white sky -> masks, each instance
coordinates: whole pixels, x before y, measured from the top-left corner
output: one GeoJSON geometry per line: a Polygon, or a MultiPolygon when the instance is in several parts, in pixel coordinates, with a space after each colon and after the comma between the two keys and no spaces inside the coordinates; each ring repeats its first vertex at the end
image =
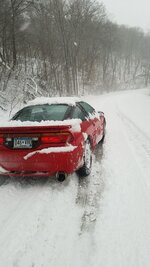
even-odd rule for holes
{"type": "Polygon", "coordinates": [[[144,29],[145,30],[150,30],[150,0],[102,0],[109,14],[111,19],[119,24],[124,24],[130,26],[140,27],[144,29]]]}

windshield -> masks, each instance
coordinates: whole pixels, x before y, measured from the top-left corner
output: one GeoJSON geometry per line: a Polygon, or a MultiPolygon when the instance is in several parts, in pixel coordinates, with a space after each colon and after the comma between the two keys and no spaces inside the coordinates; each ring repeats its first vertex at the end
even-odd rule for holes
{"type": "Polygon", "coordinates": [[[51,120],[58,121],[56,120],[60,121],[64,120],[66,114],[68,109],[69,109],[69,106],[65,104],[54,104],[50,105],[46,104],[44,105],[40,105],[30,106],[23,109],[16,114],[12,119],[12,120],[29,121],[35,121],[39,122],[43,120],[44,121],[51,120]]]}

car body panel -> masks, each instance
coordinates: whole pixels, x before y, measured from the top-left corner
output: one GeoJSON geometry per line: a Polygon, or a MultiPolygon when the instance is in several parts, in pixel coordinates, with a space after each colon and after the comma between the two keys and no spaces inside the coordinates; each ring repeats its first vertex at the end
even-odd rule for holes
{"type": "Polygon", "coordinates": [[[91,115],[85,120],[80,122],[80,131],[73,129],[71,125],[50,125],[52,126],[42,125],[38,124],[38,125],[6,127],[0,127],[0,137],[2,136],[4,139],[4,144],[0,144],[0,167],[3,168],[3,175],[20,176],[50,176],[54,175],[59,172],[63,172],[68,174],[72,173],[82,167],[83,163],[84,148],[84,144],[87,138],[89,138],[91,145],[91,149],[94,150],[99,140],[103,137],[104,129],[104,116],[91,115]],[[46,144],[41,142],[43,134],[61,134],[68,133],[71,137],[69,143],[62,143],[58,144],[56,143],[46,144]],[[37,140],[32,148],[13,148],[13,139],[19,137],[32,138],[32,145],[35,138],[37,140]]]}

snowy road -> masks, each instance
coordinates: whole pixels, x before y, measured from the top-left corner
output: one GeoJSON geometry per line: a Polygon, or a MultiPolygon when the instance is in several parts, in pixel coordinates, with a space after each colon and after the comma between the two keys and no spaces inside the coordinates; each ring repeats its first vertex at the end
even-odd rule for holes
{"type": "Polygon", "coordinates": [[[10,181],[6,184],[0,187],[0,267],[90,267],[150,267],[150,92],[145,90],[129,91],[100,96],[86,97],[87,101],[97,108],[104,111],[107,119],[107,134],[104,144],[96,149],[93,162],[93,169],[92,173],[86,180],[78,179],[76,174],[69,176],[68,180],[63,184],[58,184],[55,180],[41,181],[37,181],[32,184],[26,183],[21,184],[16,180],[10,181]]]}

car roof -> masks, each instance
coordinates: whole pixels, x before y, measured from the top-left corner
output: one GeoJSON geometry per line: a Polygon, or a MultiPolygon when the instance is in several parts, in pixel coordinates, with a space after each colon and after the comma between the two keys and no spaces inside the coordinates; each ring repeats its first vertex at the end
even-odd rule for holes
{"type": "Polygon", "coordinates": [[[80,98],[76,97],[38,97],[33,100],[28,102],[26,106],[40,105],[47,104],[51,105],[52,104],[66,104],[71,106],[75,106],[77,102],[80,102],[81,100],[80,98]]]}

